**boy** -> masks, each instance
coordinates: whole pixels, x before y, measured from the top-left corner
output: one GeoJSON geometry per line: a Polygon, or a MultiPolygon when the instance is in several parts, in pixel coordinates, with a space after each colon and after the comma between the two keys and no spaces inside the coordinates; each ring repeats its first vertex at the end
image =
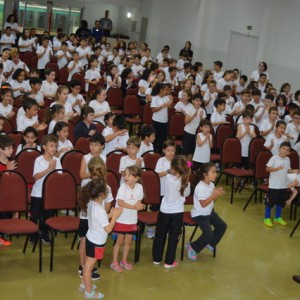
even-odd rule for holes
{"type": "MultiPolygon", "coordinates": [[[[237,79],[236,90],[236,95],[239,101],[241,98],[241,92],[247,87],[246,84],[248,80],[248,77],[245,75],[241,75],[239,79],[238,81],[237,79]]],[[[250,97],[250,92],[249,95],[250,97]]]]}
{"type": "Polygon", "coordinates": [[[51,47],[49,47],[49,37],[43,37],[42,44],[42,46],[38,47],[36,53],[38,60],[38,69],[40,73],[42,79],[44,79],[44,72],[46,64],[51,61],[50,60],[51,56],[53,56],[53,52],[51,47]]]}
{"type": "Polygon", "coordinates": [[[269,108],[269,114],[268,118],[264,120],[259,128],[261,133],[261,136],[267,139],[268,135],[272,132],[274,132],[276,122],[278,118],[278,111],[276,107],[273,107],[269,108]]]}
{"type": "MultiPolygon", "coordinates": [[[[50,241],[47,230],[42,225],[44,221],[48,218],[52,216],[53,212],[48,210],[47,211],[43,209],[42,189],[44,180],[48,174],[52,171],[56,169],[62,169],[62,167],[59,159],[55,157],[57,150],[58,140],[56,136],[52,135],[45,135],[42,139],[41,145],[44,151],[44,154],[35,159],[33,175],[35,182],[32,188],[31,197],[31,205],[30,210],[31,216],[31,220],[36,223],[39,221],[42,242],[46,244],[50,244],[50,241]]],[[[31,237],[31,241],[33,241],[34,237],[31,237]]]]}
{"type": "Polygon", "coordinates": [[[149,48],[148,47],[145,51],[145,55],[146,56],[142,57],[141,62],[142,67],[148,59],[149,60],[153,61],[153,60],[150,55],[151,55],[151,49],[149,48]]]}
{"type": "Polygon", "coordinates": [[[288,107],[288,110],[289,114],[284,117],[284,122],[285,120],[286,124],[288,124],[293,120],[293,116],[296,109],[297,110],[299,108],[297,104],[295,103],[289,103],[287,107],[288,107]]]}
{"type": "Polygon", "coordinates": [[[291,146],[289,142],[282,142],[279,149],[279,154],[271,157],[266,166],[266,171],[270,173],[269,182],[269,187],[266,199],[265,206],[266,204],[265,211],[264,224],[269,227],[274,227],[273,223],[271,219],[271,210],[276,204],[276,210],[275,215],[274,222],[284,226],[287,225],[283,219],[281,215],[282,209],[285,205],[287,196],[287,188],[293,187],[297,184],[296,180],[293,184],[287,184],[287,174],[295,173],[299,174],[299,170],[291,170],[290,161],[288,157],[291,149],[291,146]]]}
{"type": "Polygon", "coordinates": [[[245,110],[246,105],[249,103],[250,97],[250,92],[247,90],[243,90],[241,93],[241,100],[235,103],[232,110],[232,115],[234,119],[235,122],[237,118],[237,117],[242,114],[245,110]]]}
{"type": "Polygon", "coordinates": [[[105,137],[105,145],[104,152],[106,156],[109,152],[116,150],[121,150],[126,151],[127,147],[127,141],[129,138],[128,132],[126,128],[126,121],[123,115],[117,115],[113,120],[112,128],[108,127],[105,128],[103,132],[103,136],[105,137]]]}
{"type": "Polygon", "coordinates": [[[61,44],[61,48],[57,51],[56,55],[57,59],[57,64],[60,70],[63,67],[65,67],[71,59],[72,57],[68,49],[68,44],[66,42],[62,42],[61,44]]]}
{"type": "Polygon", "coordinates": [[[36,77],[33,77],[29,79],[29,83],[31,88],[31,91],[28,97],[33,99],[36,100],[39,106],[42,107],[44,106],[44,96],[42,92],[39,90],[41,90],[42,82],[40,78],[36,77]]]}
{"type": "Polygon", "coordinates": [[[82,72],[83,70],[83,66],[81,62],[79,60],[80,58],[79,53],[78,51],[74,51],[73,54],[73,60],[68,64],[67,69],[69,73],[68,80],[68,82],[71,81],[72,77],[75,73],[82,72]]]}
{"type": "Polygon", "coordinates": [[[197,85],[200,89],[201,87],[201,83],[202,85],[203,78],[198,72],[198,67],[195,65],[190,68],[191,75],[194,75],[195,77],[195,85],[197,85]]]}
{"type": "Polygon", "coordinates": [[[261,93],[259,89],[253,89],[251,95],[252,93],[252,98],[250,102],[250,104],[252,104],[253,105],[255,109],[255,113],[258,112],[259,109],[264,106],[264,104],[261,100],[261,93]]]}
{"type": "Polygon", "coordinates": [[[177,68],[175,67],[169,67],[168,70],[169,75],[170,76],[166,77],[165,83],[170,83],[172,86],[172,90],[173,90],[178,86],[177,73],[177,68]]]}
{"type": "MultiPolygon", "coordinates": [[[[185,63],[189,63],[188,57],[188,53],[185,51],[183,51],[181,55],[181,57],[178,61],[176,66],[177,68],[178,73],[177,74],[178,78],[180,78],[184,76],[184,65],[185,63]]],[[[180,82],[180,79],[179,80],[180,82]]]]}
{"type": "Polygon", "coordinates": [[[23,132],[28,126],[32,126],[38,130],[43,130],[47,128],[47,124],[43,123],[39,124],[36,117],[37,116],[38,108],[38,104],[36,100],[30,98],[26,98],[23,103],[23,107],[25,114],[24,116],[21,115],[17,120],[17,131],[23,132]]]}
{"type": "Polygon", "coordinates": [[[154,128],[150,125],[143,125],[140,132],[141,139],[142,139],[139,151],[137,155],[138,156],[140,157],[145,153],[149,151],[154,151],[153,143],[155,139],[155,132],[154,128]]]}
{"type": "Polygon", "coordinates": [[[81,39],[80,44],[80,46],[76,48],[76,52],[78,52],[79,56],[79,62],[80,62],[82,66],[84,66],[88,64],[88,60],[91,54],[91,53],[88,47],[87,48],[87,43],[86,39],[81,39]]]}
{"type": "Polygon", "coordinates": [[[214,104],[214,103],[218,95],[216,91],[216,81],[212,80],[207,84],[208,86],[208,92],[205,93],[203,98],[205,107],[207,114],[208,118],[208,120],[213,112],[214,104]]]}
{"type": "Polygon", "coordinates": [[[298,137],[300,133],[300,110],[299,108],[294,111],[293,118],[292,122],[291,122],[287,124],[286,133],[291,137],[290,140],[290,142],[293,149],[298,139],[298,137]]]}
{"type": "Polygon", "coordinates": [[[119,168],[119,172],[122,176],[120,181],[120,185],[125,182],[124,181],[124,173],[126,168],[130,166],[136,165],[141,168],[145,167],[143,159],[137,155],[139,151],[141,143],[139,139],[134,137],[132,137],[127,140],[127,151],[128,155],[126,156],[122,156],[120,161],[119,168]]]}
{"type": "Polygon", "coordinates": [[[72,107],[72,109],[76,111],[79,116],[81,115],[81,110],[84,106],[86,103],[83,97],[80,93],[81,89],[81,85],[80,81],[74,79],[72,80],[71,80],[69,84],[69,88],[71,89],[71,94],[70,92],[67,99],[67,103],[69,103],[72,107]]]}
{"type": "Polygon", "coordinates": [[[226,103],[224,99],[221,99],[219,98],[215,100],[214,105],[216,109],[212,114],[210,120],[214,130],[215,133],[219,125],[224,124],[228,124],[230,123],[226,121],[226,116],[224,112],[226,107],[226,103]]]}
{"type": "Polygon", "coordinates": [[[15,45],[15,38],[12,34],[11,36],[11,27],[7,26],[5,30],[5,31],[4,35],[3,33],[0,40],[1,50],[5,48],[10,49],[15,45]]]}
{"type": "Polygon", "coordinates": [[[168,66],[164,68],[163,69],[165,73],[166,78],[168,78],[170,76],[169,72],[169,68],[171,67],[175,67],[177,71],[177,60],[172,58],[170,58],[168,62],[168,66]]]}
{"type": "MultiPolygon", "coordinates": [[[[273,103],[274,98],[273,97],[271,94],[267,94],[265,98],[262,103],[263,104],[259,104],[259,106],[254,106],[258,103],[250,101],[252,102],[249,103],[251,104],[255,107],[255,121],[258,127],[260,127],[264,121],[268,119],[269,117],[269,111],[271,107],[273,107],[274,104],[273,103]]],[[[277,111],[277,108],[276,109],[277,111]]]]}
{"type": "Polygon", "coordinates": [[[113,48],[112,53],[108,56],[107,61],[109,63],[111,63],[117,66],[120,64],[119,52],[117,48],[113,48]]]}
{"type": "Polygon", "coordinates": [[[214,79],[216,82],[222,78],[223,78],[224,72],[222,71],[223,63],[220,61],[215,61],[214,64],[214,69],[213,76],[214,74],[214,79]]]}
{"type": "Polygon", "coordinates": [[[56,83],[55,82],[55,77],[56,75],[54,70],[50,69],[46,69],[44,72],[46,78],[47,79],[42,82],[41,91],[42,92],[44,97],[46,98],[50,98],[54,99],[55,98],[58,87],[56,83]]]}
{"type": "Polygon", "coordinates": [[[143,66],[140,63],[140,54],[139,56],[138,54],[134,56],[134,65],[133,63],[131,70],[132,68],[132,73],[133,77],[138,77],[142,74],[143,70],[143,66]]]}
{"type": "Polygon", "coordinates": [[[260,76],[258,83],[258,88],[261,92],[263,95],[266,88],[267,79],[267,75],[265,73],[261,73],[260,76]]]}

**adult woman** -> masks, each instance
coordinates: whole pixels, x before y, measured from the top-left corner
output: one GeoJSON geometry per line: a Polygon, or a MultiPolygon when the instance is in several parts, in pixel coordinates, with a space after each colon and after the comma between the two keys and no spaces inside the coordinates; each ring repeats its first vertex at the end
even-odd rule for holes
{"type": "Polygon", "coordinates": [[[267,75],[267,81],[269,81],[269,75],[267,71],[267,63],[262,61],[262,62],[259,63],[258,68],[258,69],[252,72],[251,76],[250,81],[258,81],[260,77],[260,73],[261,74],[263,73],[267,75]]]}
{"type": "Polygon", "coordinates": [[[179,54],[180,57],[184,51],[185,52],[188,54],[188,59],[191,63],[193,56],[193,51],[191,50],[191,46],[192,46],[190,41],[187,41],[185,44],[184,48],[182,49],[181,50],[179,54]]]}

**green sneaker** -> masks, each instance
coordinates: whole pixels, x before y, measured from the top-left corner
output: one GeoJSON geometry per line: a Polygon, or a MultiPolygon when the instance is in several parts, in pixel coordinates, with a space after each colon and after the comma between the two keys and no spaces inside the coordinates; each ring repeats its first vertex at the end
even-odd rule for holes
{"type": "Polygon", "coordinates": [[[274,218],[274,222],[284,226],[288,225],[287,224],[283,219],[284,218],[280,217],[278,218],[274,218]]]}
{"type": "Polygon", "coordinates": [[[274,226],[271,219],[269,218],[265,218],[264,220],[264,224],[269,227],[273,227],[274,226]]]}

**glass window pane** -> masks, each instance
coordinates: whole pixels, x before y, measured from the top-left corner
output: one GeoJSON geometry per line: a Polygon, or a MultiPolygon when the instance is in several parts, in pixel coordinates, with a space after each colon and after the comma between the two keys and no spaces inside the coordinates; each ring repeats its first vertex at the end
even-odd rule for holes
{"type": "Polygon", "coordinates": [[[63,29],[63,33],[68,33],[68,25],[69,11],[69,7],[63,7],[53,6],[52,13],[51,32],[52,35],[56,35],[56,32],[57,28],[61,28],[63,29]]]}
{"type": "Polygon", "coordinates": [[[70,33],[75,33],[76,31],[80,26],[81,16],[81,9],[79,8],[77,9],[73,8],[71,9],[70,24],[70,33]]]}
{"type": "Polygon", "coordinates": [[[0,29],[2,29],[3,20],[4,6],[4,0],[0,0],[0,29]]]}

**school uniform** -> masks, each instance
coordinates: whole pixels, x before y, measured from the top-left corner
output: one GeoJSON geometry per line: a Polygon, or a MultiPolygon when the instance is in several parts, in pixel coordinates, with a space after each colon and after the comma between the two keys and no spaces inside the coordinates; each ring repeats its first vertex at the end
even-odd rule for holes
{"type": "MultiPolygon", "coordinates": [[[[69,72],[68,78],[68,82],[71,81],[72,77],[75,73],[81,72],[83,65],[79,60],[77,63],[77,64],[74,69],[72,69],[73,70],[69,72]]],[[[71,69],[74,66],[75,63],[72,59],[71,63],[70,61],[67,67],[71,69]]]]}
{"type": "MultiPolygon", "coordinates": [[[[128,132],[127,132],[123,135],[121,135],[114,138],[114,139],[107,143],[105,143],[105,147],[103,150],[103,154],[107,155],[108,153],[117,149],[118,148],[126,148],[127,146],[127,141],[129,138],[128,132]]],[[[107,126],[103,131],[102,134],[105,137],[114,133],[113,129],[107,126]]]]}
{"type": "Polygon", "coordinates": [[[31,52],[33,51],[32,46],[33,45],[35,45],[34,40],[31,38],[27,38],[25,41],[21,36],[18,41],[18,45],[21,46],[27,46],[25,47],[19,47],[19,51],[20,53],[29,52],[27,51],[31,52]]]}
{"type": "Polygon", "coordinates": [[[28,87],[25,81],[20,82],[16,80],[13,80],[9,83],[11,84],[11,88],[14,89],[20,88],[24,88],[24,92],[22,92],[19,90],[13,91],[13,97],[15,98],[19,96],[24,95],[25,92],[28,92],[27,87],[28,89],[28,87]]]}
{"type": "Polygon", "coordinates": [[[132,68],[131,66],[132,71],[132,75],[135,77],[138,77],[142,74],[143,66],[139,64],[140,65],[133,64],[132,68]]]}
{"type": "MultiPolygon", "coordinates": [[[[25,145],[23,144],[19,144],[16,151],[16,155],[18,155],[18,153],[20,153],[23,149],[27,149],[27,148],[24,148],[25,145]]],[[[41,146],[37,145],[35,149],[39,151],[41,151],[41,146]]],[[[31,152],[32,152],[32,149],[28,148],[29,149],[26,151],[31,152]]]]}
{"type": "Polygon", "coordinates": [[[51,120],[48,126],[48,134],[52,134],[55,126],[57,122],[58,121],[52,120],[51,120]]]}
{"type": "MultiPolygon", "coordinates": [[[[96,100],[92,100],[89,104],[89,106],[93,108],[95,112],[95,114],[100,113],[106,112],[107,113],[111,111],[110,107],[107,101],[100,102],[96,100]]],[[[94,121],[98,121],[99,122],[105,126],[104,117],[105,116],[102,116],[94,118],[94,121]]]]}
{"type": "Polygon", "coordinates": [[[149,146],[147,145],[146,145],[144,141],[141,141],[141,145],[139,151],[137,155],[138,157],[142,157],[143,154],[149,151],[154,151],[154,149],[153,144],[149,142],[149,146]]]}
{"type": "Polygon", "coordinates": [[[12,44],[15,44],[15,37],[11,35],[9,36],[4,33],[5,34],[2,34],[0,41],[2,43],[8,43],[10,44],[1,45],[1,52],[2,54],[2,50],[6,48],[9,49],[13,48],[12,47],[12,44]]]}
{"type": "Polygon", "coordinates": [[[290,115],[286,115],[284,118],[285,123],[288,124],[291,122],[292,122],[293,119],[290,115]]]}
{"type": "MultiPolygon", "coordinates": [[[[246,134],[242,139],[240,139],[242,154],[242,167],[247,168],[248,168],[249,147],[249,145],[252,139],[251,135],[254,131],[254,126],[252,125],[250,125],[250,134],[246,134]]],[[[245,124],[241,124],[240,123],[239,128],[241,128],[241,132],[243,135],[246,131],[246,127],[245,124]]]]}
{"type": "MultiPolygon", "coordinates": [[[[195,161],[197,166],[201,166],[203,163],[207,163],[210,162],[211,149],[209,143],[209,141],[206,141],[203,145],[199,146],[196,142],[196,145],[193,157],[192,159],[194,163],[195,161]]],[[[206,139],[206,136],[201,132],[196,135],[201,139],[199,140],[204,141],[202,140],[206,139]]],[[[212,134],[210,137],[211,143],[212,141],[212,134]]]]}
{"type": "MultiPolygon", "coordinates": [[[[49,47],[48,47],[45,53],[42,57],[38,58],[38,63],[37,68],[40,70],[44,70],[47,63],[50,62],[50,56],[53,55],[53,52],[51,48],[49,47]]],[[[43,46],[41,46],[37,48],[36,54],[40,54],[44,53],[45,49],[43,46]]]]}
{"type": "Polygon", "coordinates": [[[17,131],[21,131],[21,132],[25,130],[27,127],[32,126],[36,123],[38,122],[36,118],[32,118],[30,119],[26,117],[26,115],[25,115],[23,116],[22,116],[18,119],[17,120],[17,131]]]}
{"type": "Polygon", "coordinates": [[[63,106],[65,110],[65,114],[73,113],[73,110],[71,104],[70,104],[67,102],[64,104],[63,105],[55,101],[56,102],[52,102],[50,105],[50,107],[54,106],[54,105],[58,104],[63,106]]]}
{"type": "MultiPolygon", "coordinates": [[[[98,78],[99,79],[101,79],[101,76],[99,71],[97,70],[90,69],[86,71],[84,79],[87,80],[93,81],[98,78]]],[[[89,83],[85,83],[85,89],[87,93],[89,90],[89,83]]]]}
{"type": "Polygon", "coordinates": [[[79,54],[80,57],[84,55],[84,57],[80,58],[79,61],[80,62],[82,66],[84,66],[88,64],[88,60],[86,56],[87,55],[91,55],[91,53],[89,49],[90,48],[84,47],[86,48],[83,48],[80,46],[76,48],[76,50],[79,54]]]}
{"type": "MultiPolygon", "coordinates": [[[[269,119],[270,118],[266,119],[262,122],[260,128],[259,126],[260,132],[261,132],[269,130],[273,125],[270,121],[269,119]]],[[[263,137],[266,139],[267,139],[268,136],[272,133],[274,133],[275,129],[275,125],[273,130],[274,131],[272,131],[263,137]]],[[[276,126],[276,121],[275,124],[276,126]]]]}
{"type": "MultiPolygon", "coordinates": [[[[148,87],[149,89],[150,84],[151,83],[143,79],[141,79],[138,84],[139,89],[140,88],[140,87],[144,87],[145,88],[145,92],[148,87]]],[[[140,99],[141,100],[145,102],[146,101],[145,97],[146,97],[145,93],[141,93],[140,90],[138,91],[138,95],[140,99]]]]}
{"type": "MultiPolygon", "coordinates": [[[[258,70],[256,70],[252,72],[251,77],[252,79],[253,77],[254,81],[258,81],[260,78],[260,72],[259,74],[258,70]]],[[[266,74],[268,81],[269,79],[269,73],[265,71],[262,73],[266,74]]]]}
{"type": "Polygon", "coordinates": [[[233,86],[233,82],[231,81],[227,81],[223,78],[222,78],[218,80],[217,83],[217,90],[223,90],[224,86],[227,85],[231,86],[231,87],[233,86]]]}
{"type": "Polygon", "coordinates": [[[174,107],[177,112],[181,112],[185,114],[187,110],[188,110],[192,107],[194,106],[192,104],[188,102],[189,103],[185,104],[181,101],[179,101],[179,103],[178,101],[174,107]]]}
{"type": "Polygon", "coordinates": [[[112,62],[114,65],[118,66],[120,63],[120,58],[117,56],[113,56],[112,54],[108,56],[107,61],[108,62],[112,62]]]}
{"type": "MultiPolygon", "coordinates": [[[[224,112],[219,113],[216,111],[215,110],[212,114],[210,119],[211,123],[224,122],[226,121],[226,116],[224,112]]],[[[216,131],[219,126],[220,125],[215,125],[217,126],[213,126],[214,132],[216,132],[216,131]]]]}
{"type": "Polygon", "coordinates": [[[108,77],[107,75],[107,80],[106,91],[108,91],[108,89],[113,88],[118,88],[118,83],[120,86],[122,82],[120,77],[118,77],[117,81],[115,83],[112,87],[108,84],[113,81],[112,77],[109,75],[108,77]]]}
{"type": "Polygon", "coordinates": [[[271,146],[271,145],[273,141],[273,146],[271,150],[272,155],[279,155],[279,150],[281,143],[287,141],[287,138],[285,136],[281,136],[279,139],[275,134],[276,133],[270,133],[266,139],[264,146],[267,147],[271,146]]]}
{"type": "Polygon", "coordinates": [[[97,129],[95,125],[96,124],[91,123],[88,127],[85,122],[81,121],[77,123],[74,129],[74,138],[77,139],[80,137],[85,137],[89,136],[89,133],[91,130],[95,130],[97,133],[97,129]]]}
{"type": "Polygon", "coordinates": [[[69,51],[65,52],[61,50],[58,50],[56,54],[56,56],[61,56],[59,55],[66,54],[61,57],[59,59],[58,57],[57,64],[59,68],[60,69],[64,67],[68,64],[68,57],[70,60],[72,56],[71,55],[69,51]]]}
{"type": "MultiPolygon", "coordinates": [[[[68,94],[67,102],[71,107],[72,108],[72,105],[79,99],[81,103],[81,105],[84,105],[86,102],[81,94],[79,94],[75,96],[70,93],[71,94],[68,94]]],[[[80,105],[76,105],[72,110],[75,110],[79,116],[80,114],[81,116],[81,109],[80,105]]]]}
{"type": "Polygon", "coordinates": [[[13,107],[11,104],[7,104],[7,106],[4,106],[2,102],[0,102],[0,116],[2,116],[6,118],[7,118],[8,114],[12,111],[13,107]]]}
{"type": "MultiPolygon", "coordinates": [[[[72,142],[66,139],[66,140],[62,142],[63,141],[58,140],[58,144],[57,151],[59,151],[63,148],[67,148],[68,150],[69,151],[73,149],[74,148],[72,142]]],[[[59,157],[60,160],[66,152],[62,152],[59,157]]]]}
{"type": "MultiPolygon", "coordinates": [[[[232,109],[232,112],[236,111],[240,111],[241,109],[245,109],[245,104],[241,101],[239,101],[235,103],[232,109]]],[[[236,123],[236,121],[239,115],[234,115],[233,118],[236,123]]]]}
{"type": "MultiPolygon", "coordinates": [[[[171,162],[165,157],[162,157],[158,159],[155,169],[155,172],[158,173],[166,172],[166,171],[170,170],[171,166],[171,162]]],[[[165,194],[165,186],[166,176],[162,176],[164,177],[160,177],[160,192],[161,196],[164,196],[165,194]]]]}
{"type": "Polygon", "coordinates": [[[218,81],[218,80],[222,79],[224,74],[224,72],[222,71],[218,72],[214,71],[213,73],[214,79],[217,83],[218,81]]]}
{"type": "Polygon", "coordinates": [[[287,123],[287,126],[285,132],[291,136],[292,136],[292,139],[289,139],[290,145],[291,143],[291,145],[293,149],[297,141],[299,136],[300,126],[297,125],[293,122],[289,122],[291,123],[287,123]]]}
{"type": "Polygon", "coordinates": [[[213,113],[214,105],[215,100],[217,99],[217,95],[219,95],[215,92],[216,93],[210,93],[209,91],[207,92],[206,92],[203,98],[204,103],[206,104],[205,107],[207,114],[210,115],[213,113]]]}
{"type": "MultiPolygon", "coordinates": [[[[55,95],[57,91],[58,87],[58,85],[54,82],[49,83],[47,80],[43,80],[45,81],[42,81],[42,85],[40,91],[45,95],[55,95]]],[[[54,96],[51,97],[54,98],[54,96]]]]}
{"type": "Polygon", "coordinates": [[[44,101],[44,97],[42,92],[40,91],[38,91],[37,94],[30,94],[29,97],[37,101],[38,104],[42,103],[44,101]]]}
{"type": "MultiPolygon", "coordinates": [[[[12,61],[11,61],[9,73],[13,68],[13,71],[10,76],[9,76],[7,80],[9,81],[7,82],[11,82],[12,81],[12,77],[17,69],[22,69],[29,73],[29,69],[28,67],[25,63],[20,60],[19,59],[18,63],[16,63],[12,61]]],[[[28,91],[32,90],[31,89],[30,84],[28,83],[28,87],[29,87],[28,91]]],[[[27,83],[27,81],[23,81],[27,83]]]]}
{"type": "Polygon", "coordinates": [[[150,57],[146,58],[148,57],[145,56],[141,58],[141,65],[143,65],[144,66],[146,62],[146,61],[151,60],[152,61],[154,60],[150,57]]]}
{"type": "MultiPolygon", "coordinates": [[[[123,171],[124,172],[127,167],[133,166],[137,164],[138,155],[136,158],[137,159],[131,159],[127,154],[126,156],[122,156],[120,160],[119,168],[119,172],[121,175],[123,171]]],[[[120,182],[120,186],[123,182],[124,184],[124,179],[122,175],[120,182]]],[[[141,169],[145,167],[144,161],[142,161],[141,169]]]]}

